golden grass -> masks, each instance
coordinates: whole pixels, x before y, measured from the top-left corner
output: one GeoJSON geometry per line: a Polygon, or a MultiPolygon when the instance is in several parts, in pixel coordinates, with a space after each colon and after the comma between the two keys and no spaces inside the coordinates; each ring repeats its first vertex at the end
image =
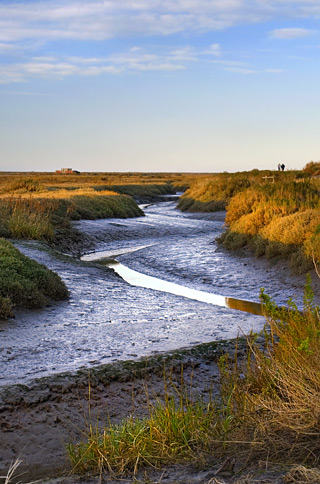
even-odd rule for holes
{"type": "Polygon", "coordinates": [[[284,477],[284,482],[288,483],[299,484],[320,484],[320,468],[308,468],[302,465],[298,465],[293,467],[287,473],[284,477]]]}
{"type": "Polygon", "coordinates": [[[62,188],[55,190],[42,190],[37,192],[33,192],[19,193],[18,196],[11,193],[5,193],[0,196],[0,199],[30,199],[48,199],[52,200],[63,199],[71,199],[76,196],[87,196],[91,197],[96,196],[119,196],[119,193],[109,190],[105,190],[97,191],[90,187],[85,188],[77,188],[70,190],[62,188]]]}
{"type": "MultiPolygon", "coordinates": [[[[196,177],[201,177],[205,176],[201,174],[167,173],[89,173],[82,173],[77,175],[73,174],[38,173],[30,172],[10,173],[2,172],[0,179],[0,193],[14,190],[16,186],[22,185],[31,180],[35,186],[50,188],[72,187],[87,188],[95,186],[111,185],[154,184],[162,184],[171,183],[178,186],[184,186],[189,185],[192,180],[196,177]]],[[[23,185],[20,189],[23,190],[23,185]]]]}

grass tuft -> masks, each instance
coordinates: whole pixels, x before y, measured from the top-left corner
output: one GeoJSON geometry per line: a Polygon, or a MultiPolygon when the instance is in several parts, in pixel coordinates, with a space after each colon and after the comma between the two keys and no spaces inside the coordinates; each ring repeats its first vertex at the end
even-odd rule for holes
{"type": "Polygon", "coordinates": [[[153,401],[148,397],[148,417],[141,419],[130,416],[117,425],[109,423],[104,429],[94,428],[89,424],[87,442],[67,445],[67,449],[74,471],[82,473],[90,471],[94,471],[99,473],[106,472],[119,476],[127,474],[135,474],[142,468],[148,466],[159,468],[165,464],[190,461],[197,462],[203,462],[204,456],[210,452],[212,439],[217,436],[217,409],[211,401],[206,402],[191,399],[189,392],[183,382],[180,390],[172,382],[169,386],[165,379],[163,400],[158,398],[153,401]]]}

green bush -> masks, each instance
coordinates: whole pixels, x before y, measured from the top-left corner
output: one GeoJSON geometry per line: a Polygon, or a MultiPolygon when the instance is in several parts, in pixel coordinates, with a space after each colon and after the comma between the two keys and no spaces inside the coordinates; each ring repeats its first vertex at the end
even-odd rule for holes
{"type": "Polygon", "coordinates": [[[51,299],[56,300],[62,300],[68,298],[68,291],[64,283],[58,275],[44,266],[36,262],[25,256],[8,241],[4,239],[0,239],[0,318],[7,318],[13,315],[13,307],[34,308],[39,308],[45,306],[51,299]]]}

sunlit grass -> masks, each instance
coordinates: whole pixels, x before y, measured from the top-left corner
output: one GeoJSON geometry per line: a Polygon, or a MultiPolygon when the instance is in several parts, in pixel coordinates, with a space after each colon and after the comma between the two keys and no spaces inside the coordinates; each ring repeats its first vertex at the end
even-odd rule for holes
{"type": "Polygon", "coordinates": [[[148,398],[148,416],[144,418],[136,418],[132,415],[125,419],[119,424],[106,423],[105,427],[100,429],[96,426],[89,425],[87,431],[87,440],[76,444],[68,444],[67,450],[74,472],[81,473],[91,471],[99,473],[107,472],[114,475],[135,474],[142,468],[147,467],[159,468],[166,464],[181,462],[203,463],[212,450],[211,446],[219,431],[217,422],[219,418],[216,406],[211,400],[205,402],[199,398],[191,398],[189,391],[183,380],[180,388],[165,379],[163,398],[148,398]]]}

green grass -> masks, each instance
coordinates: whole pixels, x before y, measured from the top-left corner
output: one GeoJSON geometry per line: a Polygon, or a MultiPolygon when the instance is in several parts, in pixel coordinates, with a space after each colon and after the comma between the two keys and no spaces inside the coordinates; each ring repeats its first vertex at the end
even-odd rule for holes
{"type": "Polygon", "coordinates": [[[89,471],[99,473],[107,472],[118,476],[128,474],[136,474],[139,469],[149,466],[159,468],[166,464],[191,461],[196,462],[203,462],[203,456],[209,454],[211,441],[218,433],[215,425],[216,417],[216,409],[213,403],[192,400],[185,385],[179,389],[174,385],[164,381],[164,397],[153,402],[149,399],[148,403],[149,413],[148,417],[142,419],[131,416],[116,425],[110,423],[103,429],[89,425],[87,441],[68,445],[66,449],[75,472],[84,473],[89,471]]]}
{"type": "Polygon", "coordinates": [[[105,190],[111,190],[120,194],[124,195],[128,195],[135,199],[139,199],[143,198],[148,199],[152,199],[161,195],[170,194],[174,194],[177,190],[169,183],[159,183],[155,184],[145,183],[146,184],[141,184],[119,185],[116,184],[112,185],[102,185],[94,187],[96,191],[105,190]]]}
{"type": "Polygon", "coordinates": [[[65,285],[58,275],[48,269],[44,266],[32,260],[25,256],[8,241],[4,239],[0,239],[0,318],[7,318],[13,316],[14,312],[14,308],[40,308],[44,306],[51,300],[62,300],[68,298],[68,291],[65,285]]]}

